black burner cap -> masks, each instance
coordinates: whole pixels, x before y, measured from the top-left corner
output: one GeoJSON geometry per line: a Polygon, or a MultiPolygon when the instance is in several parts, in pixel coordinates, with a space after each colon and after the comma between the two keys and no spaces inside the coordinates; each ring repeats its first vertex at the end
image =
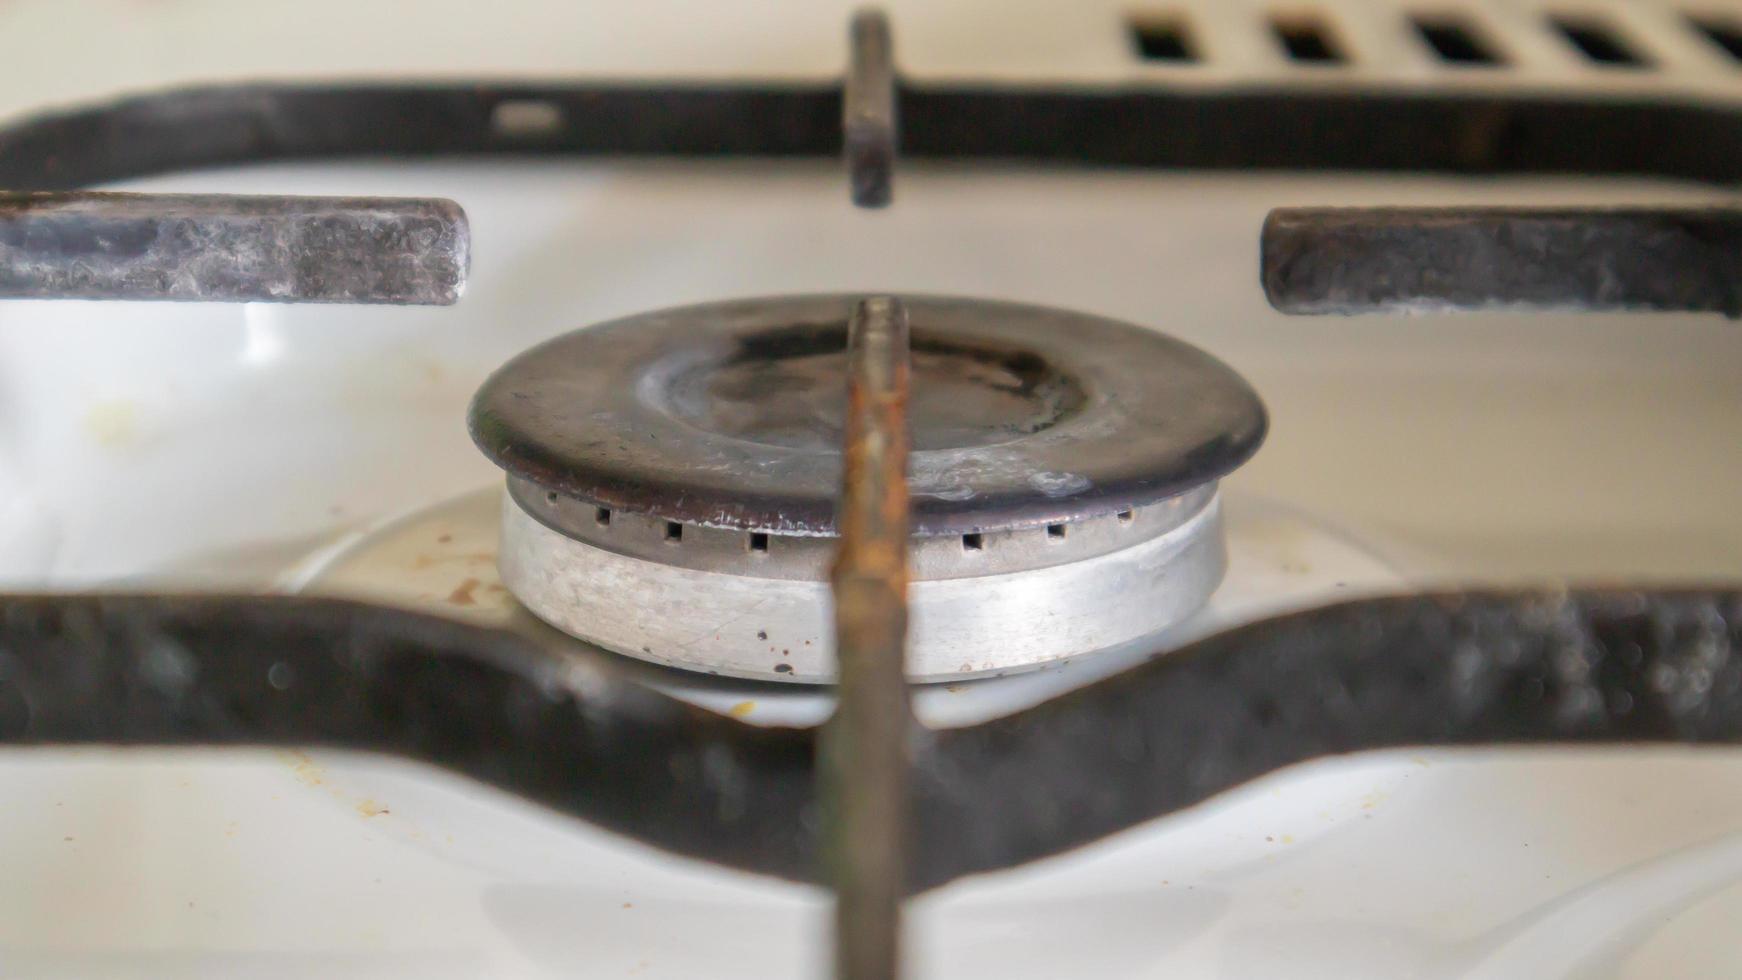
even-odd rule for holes
{"type": "MultiPolygon", "coordinates": [[[[833,534],[840,473],[846,323],[856,294],[732,300],[643,314],[568,333],[515,357],[486,381],[472,404],[470,423],[474,440],[497,465],[554,493],[679,522],[790,534],[833,534]]],[[[911,515],[915,534],[956,534],[1063,522],[1120,512],[1178,494],[1223,476],[1250,457],[1266,433],[1266,412],[1252,388],[1226,365],[1186,343],[1130,324],[1073,312],[1008,302],[904,295],[913,333],[911,515]]]]}

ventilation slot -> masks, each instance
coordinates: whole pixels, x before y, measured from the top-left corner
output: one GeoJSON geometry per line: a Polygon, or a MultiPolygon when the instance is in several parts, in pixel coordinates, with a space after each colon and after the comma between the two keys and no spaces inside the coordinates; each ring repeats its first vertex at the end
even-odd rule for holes
{"type": "Polygon", "coordinates": [[[1117,519],[1121,522],[1128,523],[1134,519],[1134,512],[1131,510],[1125,510],[1117,513],[1117,519]]]}
{"type": "Polygon", "coordinates": [[[1063,541],[1066,536],[1066,526],[1063,524],[1050,524],[1046,526],[1046,532],[1049,540],[1056,541],[1063,541]]]}
{"type": "Polygon", "coordinates": [[[1192,63],[1198,60],[1193,43],[1183,18],[1169,16],[1157,17],[1140,16],[1132,19],[1129,25],[1130,32],[1139,53],[1144,60],[1177,63],[1192,63]]]}
{"type": "Polygon", "coordinates": [[[1412,18],[1412,25],[1423,40],[1434,52],[1441,61],[1451,64],[1473,66],[1496,66],[1502,64],[1502,60],[1492,48],[1468,23],[1451,16],[1421,16],[1412,18]]]}
{"type": "Polygon", "coordinates": [[[1557,16],[1549,18],[1551,25],[1558,31],[1591,62],[1607,66],[1637,68],[1646,66],[1647,61],[1627,44],[1613,28],[1591,19],[1557,16]]]}
{"type": "Polygon", "coordinates": [[[665,533],[664,537],[666,542],[675,544],[681,542],[683,531],[683,524],[675,522],[667,522],[665,526],[665,533]]]}
{"type": "Polygon", "coordinates": [[[756,553],[767,553],[769,548],[769,535],[761,532],[752,532],[749,536],[748,541],[749,551],[756,553]]]}
{"type": "Polygon", "coordinates": [[[1742,19],[1731,21],[1721,20],[1711,17],[1689,16],[1689,22],[1692,27],[1720,48],[1734,60],[1742,61],[1742,19]]]}
{"type": "Polygon", "coordinates": [[[983,535],[979,533],[971,533],[962,535],[962,546],[965,551],[982,551],[984,544],[983,535]]]}
{"type": "Polygon", "coordinates": [[[1346,59],[1326,25],[1317,18],[1304,15],[1288,15],[1271,18],[1271,29],[1289,58],[1297,62],[1323,65],[1344,63],[1346,59]]]}
{"type": "Polygon", "coordinates": [[[595,520],[597,525],[601,527],[608,527],[611,522],[611,509],[604,507],[597,507],[595,511],[595,520]]]}

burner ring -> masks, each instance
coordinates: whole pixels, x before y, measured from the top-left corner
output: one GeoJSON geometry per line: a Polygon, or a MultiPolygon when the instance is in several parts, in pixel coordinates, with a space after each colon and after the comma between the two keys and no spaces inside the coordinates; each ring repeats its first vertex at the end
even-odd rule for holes
{"type": "MultiPolygon", "coordinates": [[[[565,497],[685,524],[787,535],[832,536],[840,478],[839,423],[845,395],[842,353],[853,294],[734,300],[633,316],[564,335],[517,356],[487,380],[472,405],[471,428],[479,448],[507,473],[565,497]]],[[[1141,327],[1074,312],[998,301],[906,296],[914,345],[910,487],[915,535],[967,534],[1055,524],[1130,511],[1211,483],[1249,458],[1262,440],[1267,420],[1257,395],[1235,372],[1200,350],[1141,327]]]]}
{"type": "MultiPolygon", "coordinates": [[[[832,601],[828,579],[766,578],[671,565],[609,551],[554,530],[526,512],[511,493],[505,494],[498,564],[504,585],[530,612],[564,632],[639,659],[721,676],[805,683],[826,683],[834,680],[832,601]]],[[[1212,486],[1179,524],[1127,547],[1074,562],[983,576],[911,581],[908,592],[909,626],[906,672],[912,681],[949,681],[1022,672],[1160,632],[1196,611],[1220,582],[1227,566],[1220,503],[1212,486]]],[[[1028,529],[1020,534],[1045,535],[1044,529],[1028,529]]]]}
{"type": "MultiPolygon", "coordinates": [[[[765,579],[825,581],[840,541],[834,537],[774,534],[683,524],[648,515],[615,510],[547,491],[518,477],[508,477],[508,493],[517,508],[555,533],[601,550],[662,565],[765,579]]],[[[1050,525],[963,535],[914,536],[908,548],[909,580],[915,582],[984,576],[1033,570],[1085,560],[1128,548],[1173,530],[1197,517],[1215,498],[1216,486],[1211,484],[1144,507],[1107,516],[1050,525]]]]}

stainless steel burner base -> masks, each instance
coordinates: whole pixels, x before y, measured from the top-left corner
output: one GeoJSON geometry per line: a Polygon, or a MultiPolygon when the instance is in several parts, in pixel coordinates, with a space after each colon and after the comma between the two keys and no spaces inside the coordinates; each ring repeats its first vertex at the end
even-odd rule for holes
{"type": "MultiPolygon", "coordinates": [[[[567,633],[632,657],[722,676],[823,684],[833,679],[832,621],[828,583],[703,571],[631,557],[564,536],[539,522],[505,493],[499,566],[504,584],[535,615],[567,633]]],[[[910,585],[909,677],[917,681],[941,681],[1018,672],[1113,646],[1167,628],[1199,609],[1220,581],[1227,566],[1218,497],[1207,493],[1198,511],[1172,529],[1124,549],[1078,561],[1012,573],[918,581],[910,585]]]]}

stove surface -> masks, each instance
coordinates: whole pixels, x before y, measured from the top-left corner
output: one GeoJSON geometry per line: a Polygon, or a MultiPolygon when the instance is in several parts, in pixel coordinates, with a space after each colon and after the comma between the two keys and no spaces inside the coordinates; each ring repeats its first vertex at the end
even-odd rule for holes
{"type": "MultiPolygon", "coordinates": [[[[1742,478],[1738,335],[1719,319],[1551,316],[1289,322],[1265,309],[1252,283],[1255,227],[1274,201],[1587,200],[1599,191],[1543,182],[1382,181],[917,172],[904,180],[907,207],[867,218],[839,207],[836,174],[824,168],[513,166],[272,168],[198,176],[202,188],[443,193],[467,202],[479,244],[470,296],[451,310],[4,303],[6,577],[21,586],[271,586],[311,554],[375,524],[495,482],[463,433],[463,406],[487,369],[536,340],[622,311],[713,296],[880,285],[1012,294],[1158,325],[1230,361],[1265,395],[1275,423],[1270,442],[1228,490],[1302,516],[1291,530],[1330,528],[1405,584],[1661,575],[1734,576],[1742,531],[1724,490],[1742,478]]],[[[1730,825],[1742,767],[1723,753],[1641,751],[1414,754],[1314,764],[1070,857],[954,886],[919,903],[913,921],[919,974],[1395,976],[1408,970],[1523,977],[1619,962],[1622,976],[1708,976],[1736,965],[1717,925],[1742,899],[1731,884],[1742,856],[1730,825]]],[[[823,895],[672,859],[440,774],[392,763],[276,755],[35,751],[0,757],[9,816],[0,837],[15,884],[0,893],[0,939],[22,971],[85,976],[180,972],[393,975],[805,975],[822,963],[823,895]]],[[[733,689],[702,699],[760,721],[781,698],[733,689]]],[[[1715,199],[1716,193],[1608,183],[1604,199],[1715,199]]],[[[196,177],[138,183],[186,189],[196,177]]]]}
{"type": "MultiPolygon", "coordinates": [[[[485,618],[511,613],[491,574],[495,472],[465,437],[464,408],[486,373],[523,348],[590,322],[676,304],[771,293],[880,289],[988,296],[1084,310],[1160,328],[1229,362],[1268,404],[1273,430],[1258,456],[1226,481],[1234,567],[1203,628],[1337,593],[1476,583],[1734,580],[1741,574],[1742,333],[1718,317],[1548,314],[1289,320],[1269,310],[1257,285],[1256,236],[1267,209],[1279,205],[1737,203],[1733,191],[1644,181],[1150,174],[904,165],[897,207],[871,215],[847,208],[837,168],[804,164],[564,162],[256,167],[128,182],[127,190],[447,195],[467,207],[475,257],[466,299],[445,309],[0,302],[0,576],[10,588],[343,588],[485,618]],[[440,526],[447,550],[419,552],[411,538],[440,526]]],[[[1734,826],[1742,759],[1690,749],[1387,753],[1302,766],[1077,853],[950,886],[917,902],[910,917],[915,976],[1702,977],[1742,973],[1729,925],[1742,911],[1742,839],[1734,826]]],[[[0,753],[0,973],[33,975],[806,977],[824,968],[825,893],[672,858],[456,778],[406,764],[317,753],[39,750],[0,753]]],[[[722,41],[688,12],[602,41],[607,32],[532,30],[479,33],[465,66],[529,70],[834,72],[841,12],[808,8],[774,22],[745,8],[722,41]]],[[[71,72],[19,61],[3,70],[43,78],[55,100],[199,77],[267,76],[300,67],[295,43],[243,58],[223,37],[288,27],[234,6],[93,3],[94,34],[71,72]],[[204,40],[183,60],[164,46],[186,28],[204,40]]],[[[1121,35],[1080,24],[1109,10],[1024,5],[1022,15],[915,14],[915,59],[1067,74],[1110,73],[1121,35]]],[[[1051,671],[922,692],[919,712],[938,725],[1012,709],[1124,663],[1121,652],[1051,671]]],[[[323,34],[321,71],[445,71],[477,9],[455,4],[433,47],[323,34]]],[[[819,694],[655,674],[669,691],[757,723],[807,722],[827,708],[819,694]]],[[[57,4],[0,6],[0,26],[46,33],[57,4]]],[[[527,23],[571,24],[551,3],[527,23]]]]}

